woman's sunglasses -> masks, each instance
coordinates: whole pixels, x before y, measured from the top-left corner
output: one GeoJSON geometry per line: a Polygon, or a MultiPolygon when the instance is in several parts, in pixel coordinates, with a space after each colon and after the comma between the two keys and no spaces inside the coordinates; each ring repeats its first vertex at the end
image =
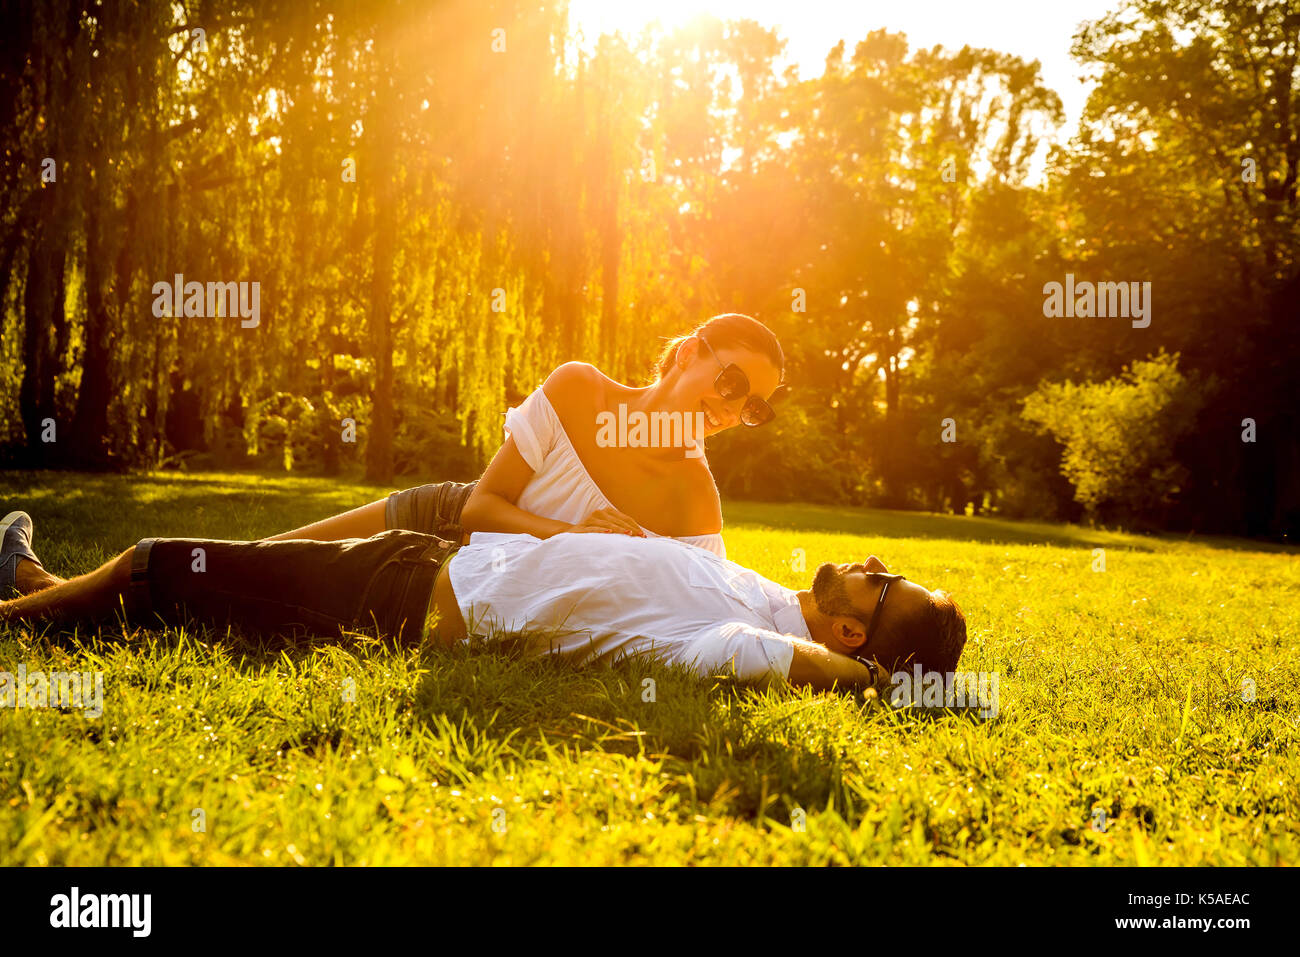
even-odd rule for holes
{"type": "Polygon", "coordinates": [[[757,427],[768,423],[774,418],[775,412],[767,401],[759,397],[749,395],[750,383],[744,371],[734,363],[724,365],[717,356],[711,345],[701,335],[700,341],[704,344],[720,367],[721,371],[715,380],[715,388],[725,402],[748,397],[741,411],[740,419],[743,424],[749,427],[757,427]]]}

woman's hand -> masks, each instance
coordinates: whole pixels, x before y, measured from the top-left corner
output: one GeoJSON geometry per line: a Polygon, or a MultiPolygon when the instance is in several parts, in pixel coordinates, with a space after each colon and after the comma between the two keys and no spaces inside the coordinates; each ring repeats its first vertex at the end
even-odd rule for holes
{"type": "Polygon", "coordinates": [[[606,508],[593,511],[582,521],[570,525],[563,531],[577,533],[619,533],[637,537],[646,537],[646,533],[636,521],[629,516],[613,508],[606,508]]]}

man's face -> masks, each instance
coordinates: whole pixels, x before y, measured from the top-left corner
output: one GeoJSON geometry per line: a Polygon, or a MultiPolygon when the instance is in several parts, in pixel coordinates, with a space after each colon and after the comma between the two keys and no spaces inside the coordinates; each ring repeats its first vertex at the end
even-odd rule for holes
{"type": "Polygon", "coordinates": [[[890,645],[886,625],[894,625],[929,608],[930,592],[916,583],[904,580],[890,580],[881,576],[889,574],[887,567],[874,554],[862,563],[823,564],[816,571],[810,591],[818,609],[827,620],[814,630],[813,638],[836,652],[854,657],[864,657],[874,660],[888,670],[900,664],[904,655],[890,645]],[[872,638],[872,647],[864,647],[872,616],[880,613],[882,619],[872,638]],[[887,583],[889,588],[884,607],[877,608],[881,592],[887,583]]]}
{"type": "Polygon", "coordinates": [[[878,557],[871,555],[863,563],[823,564],[816,570],[811,590],[818,607],[825,615],[840,616],[872,615],[884,583],[875,576],[888,574],[888,569],[878,557]]]}

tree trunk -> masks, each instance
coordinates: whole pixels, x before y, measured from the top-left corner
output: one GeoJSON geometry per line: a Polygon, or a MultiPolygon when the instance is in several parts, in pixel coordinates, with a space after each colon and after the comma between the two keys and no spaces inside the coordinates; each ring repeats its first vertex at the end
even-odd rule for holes
{"type": "Polygon", "coordinates": [[[49,188],[41,204],[43,208],[30,248],[24,293],[23,373],[20,385],[19,406],[27,442],[28,458],[33,467],[49,467],[61,459],[59,443],[67,440],[72,432],[67,423],[59,423],[55,399],[55,378],[58,372],[58,359],[55,349],[55,331],[61,323],[65,297],[66,219],[60,213],[56,186],[49,188]],[[50,420],[54,422],[53,442],[43,441],[51,435],[46,423],[50,420]]]}
{"type": "Polygon", "coordinates": [[[373,194],[373,259],[369,316],[370,348],[375,364],[375,379],[372,391],[372,406],[366,454],[366,479],[388,484],[393,479],[393,334],[391,318],[394,247],[396,223],[393,175],[393,151],[395,144],[391,77],[381,81],[372,116],[368,117],[369,130],[373,132],[368,168],[363,174],[373,194]]]}
{"type": "Polygon", "coordinates": [[[901,508],[906,504],[903,492],[897,451],[903,447],[902,425],[900,413],[900,371],[898,365],[898,351],[896,329],[891,328],[888,338],[888,354],[882,364],[885,374],[885,393],[886,405],[884,434],[885,438],[881,469],[886,507],[901,508]]]}
{"type": "Polygon", "coordinates": [[[104,248],[100,220],[100,199],[88,195],[85,210],[86,238],[86,312],[83,331],[85,347],[82,363],[82,374],[73,423],[69,460],[78,468],[101,469],[107,466],[109,459],[109,436],[108,411],[112,398],[112,385],[109,365],[111,348],[107,337],[111,325],[104,289],[106,278],[105,264],[107,252],[104,248]]]}

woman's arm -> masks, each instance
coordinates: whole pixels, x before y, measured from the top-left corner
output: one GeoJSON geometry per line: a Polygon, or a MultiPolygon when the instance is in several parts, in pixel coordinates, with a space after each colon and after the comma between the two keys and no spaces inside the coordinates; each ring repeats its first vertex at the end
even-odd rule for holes
{"type": "Polygon", "coordinates": [[[507,437],[467,500],[461,514],[461,525],[468,531],[525,533],[544,539],[568,530],[570,524],[535,515],[520,508],[515,504],[534,473],[519,451],[512,436],[507,437]]]}
{"type": "Polygon", "coordinates": [[[518,507],[516,503],[534,473],[519,451],[512,436],[508,436],[471,493],[462,511],[460,523],[467,531],[526,533],[542,540],[564,532],[613,532],[641,536],[645,533],[633,519],[614,509],[598,509],[581,522],[572,524],[539,516],[518,507]]]}
{"type": "Polygon", "coordinates": [[[601,388],[601,375],[593,366],[569,361],[549,374],[540,390],[544,395],[527,400],[515,414],[521,417],[514,427],[508,426],[506,438],[466,502],[461,514],[461,525],[468,531],[525,533],[544,539],[564,532],[618,532],[640,536],[645,534],[635,520],[612,508],[597,510],[580,522],[573,524],[536,515],[518,507],[517,502],[554,439],[555,415],[543,415],[536,399],[554,408],[594,406],[593,393],[601,388]],[[515,434],[515,427],[523,429],[518,440],[515,434]]]}
{"type": "MultiPolygon", "coordinates": [[[[506,439],[465,503],[459,522],[466,532],[481,531],[524,533],[543,539],[564,532],[616,532],[640,536],[645,534],[635,520],[613,508],[596,510],[581,521],[573,524],[542,517],[519,508],[515,503],[534,474],[511,434],[506,439]]],[[[263,540],[309,539],[327,541],[353,537],[366,538],[387,530],[387,498],[314,523],[263,540]]],[[[600,372],[583,363],[569,362],[556,369],[545,382],[546,391],[561,401],[590,401],[590,391],[599,387],[600,372]]]]}

